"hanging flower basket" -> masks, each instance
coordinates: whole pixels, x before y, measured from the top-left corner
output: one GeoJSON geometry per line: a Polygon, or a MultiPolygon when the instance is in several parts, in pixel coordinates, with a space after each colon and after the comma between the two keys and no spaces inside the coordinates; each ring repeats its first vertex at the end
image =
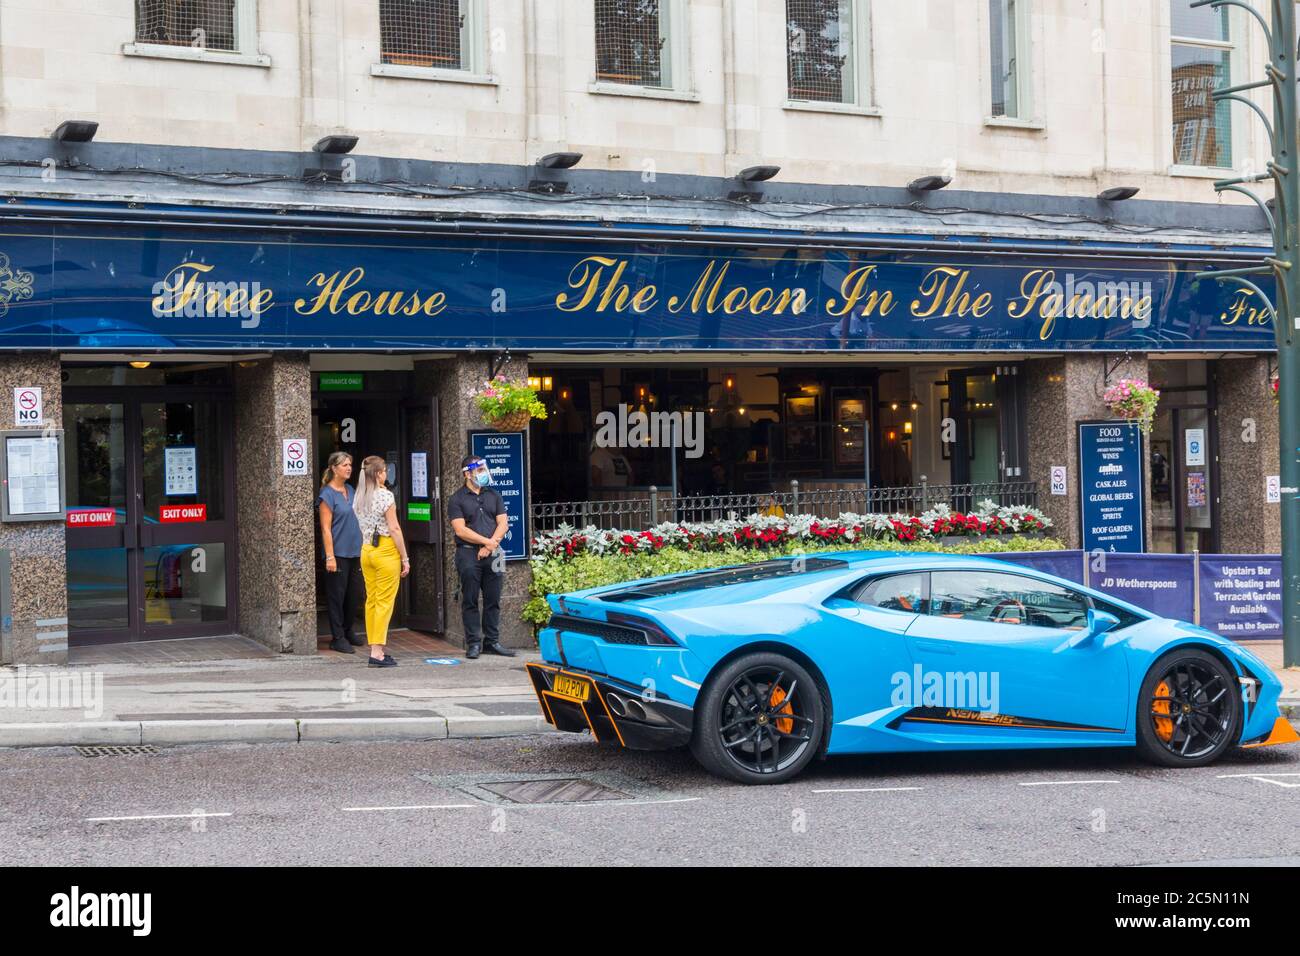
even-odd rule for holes
{"type": "Polygon", "coordinates": [[[526,430],[532,418],[545,419],[547,413],[544,405],[537,397],[535,390],[524,381],[510,381],[499,375],[479,388],[470,390],[469,395],[475,402],[485,422],[497,431],[510,432],[526,430]]]}
{"type": "Polygon", "coordinates": [[[1137,422],[1145,435],[1151,433],[1159,400],[1160,392],[1141,379],[1123,379],[1107,388],[1104,395],[1104,400],[1112,413],[1119,417],[1137,422]]]}
{"type": "Polygon", "coordinates": [[[506,414],[499,418],[488,420],[488,424],[497,431],[504,432],[524,431],[528,426],[532,417],[531,413],[526,409],[521,409],[506,414]]]}

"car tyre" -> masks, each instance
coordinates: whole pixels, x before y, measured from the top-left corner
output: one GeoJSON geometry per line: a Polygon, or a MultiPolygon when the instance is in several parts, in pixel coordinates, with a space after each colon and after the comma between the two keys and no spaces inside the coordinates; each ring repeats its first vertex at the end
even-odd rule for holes
{"type": "Polygon", "coordinates": [[[1149,762],[1166,767],[1197,767],[1211,763],[1239,741],[1242,724],[1242,702],[1237,676],[1216,656],[1199,648],[1188,647],[1173,650],[1161,657],[1152,665],[1142,683],[1138,696],[1136,734],[1138,753],[1149,762]]]}
{"type": "Polygon", "coordinates": [[[790,657],[774,652],[746,653],[725,665],[709,679],[696,701],[691,750],[698,763],[713,774],[748,784],[771,784],[784,782],[798,775],[821,752],[829,709],[824,689],[804,667],[790,657]]]}

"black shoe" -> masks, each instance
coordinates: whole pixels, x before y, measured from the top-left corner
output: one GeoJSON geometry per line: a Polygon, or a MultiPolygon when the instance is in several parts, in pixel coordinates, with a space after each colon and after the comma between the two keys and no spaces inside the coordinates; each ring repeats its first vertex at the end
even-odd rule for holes
{"type": "Polygon", "coordinates": [[[515,652],[498,642],[490,642],[485,645],[484,649],[487,653],[505,657],[511,657],[515,656],[515,652]]]}
{"type": "Polygon", "coordinates": [[[339,653],[350,654],[354,653],[353,645],[341,638],[334,638],[329,645],[330,649],[339,653]]]}
{"type": "Polygon", "coordinates": [[[375,667],[388,667],[397,666],[397,661],[390,656],[386,656],[380,660],[371,656],[368,660],[368,666],[375,667]]]}
{"type": "Polygon", "coordinates": [[[479,658],[481,650],[480,645],[472,644],[467,646],[465,655],[467,659],[475,659],[479,658]]]}
{"type": "Polygon", "coordinates": [[[362,638],[355,635],[347,635],[347,640],[352,646],[356,647],[365,646],[367,642],[365,638],[362,638]]]}

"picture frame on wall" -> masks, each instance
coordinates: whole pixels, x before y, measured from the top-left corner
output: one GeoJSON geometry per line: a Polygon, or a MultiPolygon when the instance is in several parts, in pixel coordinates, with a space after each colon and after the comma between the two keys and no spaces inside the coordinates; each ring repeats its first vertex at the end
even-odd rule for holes
{"type": "Polygon", "coordinates": [[[785,416],[785,446],[787,460],[813,460],[821,457],[818,422],[819,418],[819,397],[814,395],[790,395],[785,398],[784,408],[785,416]]]}

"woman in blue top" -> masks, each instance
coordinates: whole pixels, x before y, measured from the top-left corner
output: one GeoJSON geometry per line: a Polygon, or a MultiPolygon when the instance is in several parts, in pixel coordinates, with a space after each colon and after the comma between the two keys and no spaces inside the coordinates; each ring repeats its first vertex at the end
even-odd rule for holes
{"type": "Polygon", "coordinates": [[[326,568],[326,591],[330,626],[332,634],[330,649],[347,654],[354,653],[353,648],[366,642],[354,634],[354,624],[360,604],[359,590],[361,586],[360,560],[362,540],[360,526],[353,507],[355,492],[346,482],[354,469],[351,456],[343,452],[335,452],[329,457],[317,501],[326,568]]]}

